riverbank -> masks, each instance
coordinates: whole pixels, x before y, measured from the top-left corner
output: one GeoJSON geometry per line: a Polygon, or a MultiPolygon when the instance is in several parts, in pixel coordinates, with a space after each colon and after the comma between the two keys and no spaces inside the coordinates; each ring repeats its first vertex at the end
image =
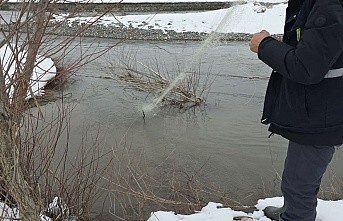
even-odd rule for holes
{"type": "MultiPolygon", "coordinates": [[[[209,10],[208,4],[212,4],[213,2],[198,3],[188,2],[189,6],[194,5],[201,5],[205,11],[183,12],[178,11],[168,12],[156,12],[144,13],[141,11],[135,14],[121,15],[111,13],[98,17],[99,13],[89,11],[83,8],[84,12],[80,13],[54,13],[47,34],[66,36],[80,35],[85,37],[108,38],[116,39],[135,40],[170,41],[201,41],[207,38],[211,33],[215,32],[220,33],[218,37],[223,41],[247,41],[251,39],[251,33],[256,33],[262,29],[266,29],[277,38],[281,38],[282,26],[286,4],[282,3],[271,4],[267,6],[254,2],[235,2],[234,6],[227,8],[223,8],[216,10],[209,10]]],[[[178,3],[169,3],[165,5],[181,5],[178,3]]],[[[2,26],[4,32],[9,27],[2,26]]],[[[31,30],[26,28],[21,28],[22,31],[31,30]]],[[[160,4],[156,3],[148,3],[152,5],[160,4]]],[[[142,3],[136,3],[139,5],[145,5],[142,3]]],[[[165,7],[159,9],[163,11],[165,7]]]]}
{"type": "MultiPolygon", "coordinates": [[[[206,39],[211,33],[197,32],[188,31],[182,32],[177,32],[172,30],[168,30],[152,29],[148,30],[137,28],[132,28],[123,26],[121,27],[109,26],[105,26],[100,24],[96,24],[91,26],[84,25],[80,25],[75,23],[69,24],[64,23],[57,28],[51,28],[46,33],[50,35],[73,36],[80,32],[80,30],[85,30],[79,35],[84,37],[105,38],[128,40],[138,40],[161,41],[202,41],[206,39]]],[[[217,35],[221,41],[249,41],[253,34],[243,33],[221,33],[217,35]]],[[[1,29],[6,32],[10,29],[5,25],[1,25],[1,29]]],[[[278,39],[281,39],[283,35],[274,35],[272,36],[278,39]]],[[[27,29],[22,29],[23,33],[27,29]]]]}
{"type": "MultiPolygon", "coordinates": [[[[235,1],[206,1],[174,2],[170,1],[166,2],[161,1],[161,2],[152,1],[142,2],[125,2],[127,1],[120,2],[120,1],[112,3],[111,2],[93,3],[89,3],[88,1],[80,2],[56,3],[50,8],[56,12],[66,13],[85,12],[96,12],[101,13],[110,10],[111,13],[118,13],[122,15],[129,13],[146,13],[169,12],[181,12],[202,11],[215,10],[232,7],[234,5],[247,3],[243,0],[237,0],[235,1]]],[[[0,5],[0,10],[19,10],[23,3],[11,2],[7,2],[0,5]]],[[[266,2],[260,1],[262,2],[256,1],[260,4],[269,7],[275,4],[279,4],[279,2],[273,3],[266,2]]]]}
{"type": "MultiPolygon", "coordinates": [[[[161,41],[202,41],[206,39],[211,33],[199,32],[186,31],[182,33],[171,30],[167,30],[153,29],[148,30],[137,28],[133,28],[122,26],[123,27],[107,26],[97,24],[90,26],[75,24],[68,24],[64,23],[57,28],[50,28],[46,33],[50,35],[73,36],[80,32],[80,30],[85,30],[79,35],[84,37],[105,38],[127,40],[138,40],[161,41]]],[[[218,34],[220,41],[249,41],[253,34],[243,33],[220,33],[218,34]]],[[[278,34],[272,36],[278,39],[282,39],[282,35],[278,34]]],[[[8,31],[8,27],[4,25],[1,25],[2,30],[8,31]]],[[[26,29],[22,29],[24,33],[26,29]]]]}
{"type": "MultiPolygon", "coordinates": [[[[132,40],[140,40],[163,41],[201,41],[205,39],[210,35],[209,33],[188,31],[182,32],[177,32],[173,30],[167,30],[153,29],[147,30],[138,28],[126,27],[106,26],[98,24],[87,28],[83,33],[82,31],[82,36],[86,37],[107,38],[117,39],[132,40]]],[[[85,28],[85,25],[81,25],[73,23],[69,25],[65,24],[61,25],[58,29],[54,30],[51,34],[67,36],[71,36],[74,35],[81,30],[85,28]]],[[[247,41],[251,39],[251,34],[241,33],[219,33],[220,40],[225,41],[247,41]]]]}

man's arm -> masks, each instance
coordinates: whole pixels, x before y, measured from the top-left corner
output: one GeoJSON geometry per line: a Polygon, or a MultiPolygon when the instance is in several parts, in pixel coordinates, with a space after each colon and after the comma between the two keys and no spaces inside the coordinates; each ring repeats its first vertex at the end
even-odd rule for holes
{"type": "Polygon", "coordinates": [[[343,53],[343,9],[340,1],[333,1],[317,0],[308,18],[301,34],[301,39],[295,47],[279,41],[269,36],[263,31],[254,35],[250,43],[250,47],[252,51],[256,52],[261,60],[283,76],[295,82],[303,84],[315,84],[321,81],[328,72],[343,53]]]}
{"type": "Polygon", "coordinates": [[[342,29],[343,27],[338,24],[318,29],[310,29],[303,32],[302,37],[297,47],[293,47],[270,37],[264,38],[259,45],[258,50],[258,55],[261,60],[282,75],[297,83],[306,84],[315,84],[320,82],[331,68],[334,63],[342,53],[343,49],[343,44],[342,39],[343,33],[342,29]]]}

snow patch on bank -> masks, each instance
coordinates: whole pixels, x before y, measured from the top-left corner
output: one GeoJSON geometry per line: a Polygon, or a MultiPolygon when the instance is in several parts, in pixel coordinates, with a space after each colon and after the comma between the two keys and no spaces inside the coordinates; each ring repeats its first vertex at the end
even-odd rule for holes
{"type": "MultiPolygon", "coordinates": [[[[30,84],[30,88],[27,93],[27,98],[31,98],[33,94],[33,96],[40,96],[44,94],[44,86],[48,83],[50,79],[54,78],[56,75],[56,68],[51,58],[48,58],[38,55],[35,62],[35,66],[32,74],[30,84]]],[[[19,52],[15,55],[12,50],[13,49],[15,50],[16,46],[14,45],[9,46],[5,45],[0,48],[0,56],[2,67],[1,67],[7,74],[5,80],[6,85],[10,85],[14,79],[12,78],[20,76],[14,76],[15,71],[19,69],[19,70],[23,70],[27,55],[27,51],[19,52]],[[14,56],[17,56],[20,62],[20,65],[15,61],[14,56]]],[[[10,96],[13,96],[13,90],[14,90],[13,86],[9,86],[9,92],[10,96]]]]}
{"type": "Polygon", "coordinates": [[[76,17],[68,18],[68,14],[55,15],[53,21],[58,22],[67,20],[70,24],[75,23],[80,25],[92,23],[97,20],[97,24],[101,24],[110,28],[112,26],[126,28],[137,28],[147,30],[151,30],[174,31],[179,33],[186,32],[210,33],[214,31],[222,33],[255,33],[264,29],[268,30],[271,34],[279,34],[283,33],[283,25],[287,4],[282,3],[270,7],[265,7],[261,11],[261,5],[250,1],[249,3],[241,5],[237,5],[230,8],[211,11],[192,13],[153,14],[141,15],[107,16],[101,18],[95,17],[76,17]]]}
{"type": "MultiPolygon", "coordinates": [[[[288,1],[286,0],[256,0],[258,1],[253,0],[249,0],[245,1],[241,0],[228,0],[230,1],[224,0],[125,0],[121,1],[117,0],[58,0],[55,2],[60,3],[76,3],[74,2],[86,4],[91,3],[113,3],[111,4],[120,3],[177,3],[198,2],[254,2],[275,3],[284,3],[288,1]]],[[[18,3],[23,2],[23,0],[9,0],[8,2],[18,3]]]]}
{"type": "MultiPolygon", "coordinates": [[[[202,208],[201,211],[197,211],[193,214],[188,215],[176,214],[170,211],[161,211],[153,212],[148,220],[149,221],[213,221],[232,221],[241,219],[242,220],[267,221],[272,221],[265,216],[262,210],[267,206],[272,206],[281,207],[283,204],[283,197],[276,197],[263,199],[258,200],[256,207],[258,209],[252,213],[244,213],[246,212],[232,210],[231,208],[222,208],[222,204],[210,202],[208,205],[202,208]]],[[[341,220],[341,217],[343,217],[343,200],[335,201],[325,201],[319,199],[317,209],[318,214],[317,215],[316,221],[336,221],[341,220]]]]}

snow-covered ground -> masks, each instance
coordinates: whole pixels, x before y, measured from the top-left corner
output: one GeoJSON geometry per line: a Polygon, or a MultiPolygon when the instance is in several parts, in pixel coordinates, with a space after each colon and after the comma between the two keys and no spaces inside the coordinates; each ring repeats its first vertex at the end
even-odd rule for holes
{"type": "MultiPolygon", "coordinates": [[[[158,3],[162,2],[169,3],[188,2],[234,2],[253,1],[255,2],[254,0],[122,0],[124,1],[116,0],[57,0],[57,2],[64,3],[71,3],[75,2],[88,4],[87,3],[135,3],[154,3],[158,2],[158,3]]],[[[277,3],[283,2],[287,2],[287,0],[256,0],[256,2],[277,3]]],[[[10,0],[7,2],[23,2],[23,0],[10,0]]]]}
{"type": "MultiPolygon", "coordinates": [[[[46,58],[41,56],[37,56],[30,84],[30,89],[27,93],[28,98],[32,97],[32,95],[37,96],[41,96],[44,92],[44,86],[47,84],[49,80],[56,76],[56,68],[51,58],[46,58]]],[[[6,84],[11,84],[10,80],[17,69],[17,64],[15,61],[11,48],[17,47],[13,44],[12,47],[8,47],[8,45],[4,45],[4,46],[0,48],[0,58],[3,70],[8,70],[6,77],[6,84]]],[[[21,52],[17,55],[23,65],[26,60],[26,51],[21,52]]],[[[10,95],[12,95],[13,87],[10,87],[10,95]]]]}
{"type": "MultiPolygon", "coordinates": [[[[231,221],[235,220],[256,221],[270,221],[270,219],[264,216],[263,209],[267,206],[274,206],[281,207],[283,204],[283,197],[273,197],[275,198],[260,199],[257,203],[255,212],[249,214],[241,211],[235,211],[229,208],[223,208],[220,203],[215,203],[211,202],[206,206],[201,209],[201,211],[197,211],[193,214],[189,215],[176,214],[170,211],[161,211],[153,212],[148,220],[149,221],[215,221],[231,221]]],[[[317,212],[318,212],[317,216],[316,221],[338,221],[342,220],[343,214],[343,200],[337,201],[328,201],[318,200],[317,212]]]]}
{"type": "MultiPolygon", "coordinates": [[[[209,33],[213,31],[224,33],[255,33],[261,31],[261,29],[266,29],[272,34],[281,34],[283,30],[283,24],[287,3],[280,3],[270,7],[266,7],[254,2],[248,2],[245,4],[238,4],[230,8],[204,12],[157,14],[134,15],[116,16],[106,16],[99,19],[98,24],[102,24],[106,26],[123,26],[148,30],[151,29],[158,29],[164,31],[186,32],[187,31],[209,33]]],[[[96,18],[94,17],[73,17],[68,19],[69,23],[75,22],[81,24],[93,22],[96,18]]],[[[65,19],[70,15],[67,14],[55,16],[56,21],[61,21],[65,19]]]]}
{"type": "MultiPolygon", "coordinates": [[[[265,29],[274,34],[282,34],[286,5],[284,0],[262,0],[258,2],[280,3],[270,8],[266,8],[251,1],[247,2],[247,4],[237,5],[231,8],[205,12],[193,13],[155,14],[143,15],[131,15],[111,17],[108,16],[101,19],[100,23],[107,26],[114,25],[118,25],[119,22],[128,27],[132,27],[150,29],[173,30],[177,32],[182,32],[189,31],[209,33],[215,31],[226,33],[232,32],[237,33],[254,33],[265,29]]],[[[191,215],[186,215],[176,214],[170,211],[157,211],[152,213],[148,221],[177,221],[181,220],[186,221],[230,221],[238,217],[245,217],[246,220],[265,221],[270,221],[264,215],[262,209],[269,205],[278,206],[282,206],[283,201],[282,197],[277,197],[258,200],[256,206],[256,210],[253,214],[248,214],[241,211],[235,211],[229,208],[222,208],[220,203],[210,203],[200,211],[196,211],[191,215]]],[[[318,213],[316,221],[337,221],[342,220],[343,214],[343,201],[327,201],[319,200],[317,209],[318,213]]],[[[181,0],[125,0],[122,2],[186,2],[181,0]]],[[[78,17],[76,18],[68,18],[70,22],[76,22],[85,23],[95,19],[91,17],[78,17]]],[[[51,63],[43,66],[42,70],[52,70],[51,63]]],[[[109,0],[102,1],[98,0],[92,0],[92,2],[118,2],[109,0]]],[[[56,19],[65,19],[67,15],[58,15],[56,19]]],[[[0,49],[0,59],[4,56],[2,51],[0,49]]],[[[186,0],[191,1],[199,2],[207,0],[186,0]]],[[[86,4],[90,1],[82,1],[86,4]]],[[[217,0],[221,2],[227,0],[217,0]]]]}

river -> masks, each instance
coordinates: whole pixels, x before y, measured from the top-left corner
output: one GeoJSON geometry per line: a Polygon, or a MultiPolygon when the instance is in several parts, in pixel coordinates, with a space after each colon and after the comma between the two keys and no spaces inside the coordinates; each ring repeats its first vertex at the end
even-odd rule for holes
{"type": "MultiPolygon", "coordinates": [[[[164,163],[166,167],[173,167],[182,168],[189,171],[200,171],[202,179],[206,182],[214,183],[226,191],[233,193],[233,198],[244,203],[251,205],[260,197],[281,195],[278,177],[277,173],[281,174],[286,151],[287,141],[276,135],[270,137],[266,127],[260,123],[261,111],[270,68],[258,60],[257,56],[249,51],[247,42],[232,42],[220,43],[210,46],[201,56],[201,68],[203,76],[210,69],[210,78],[214,79],[207,96],[206,104],[186,111],[164,106],[149,114],[143,120],[142,111],[143,106],[151,101],[145,93],[129,90],[124,90],[120,83],[110,78],[114,70],[107,69],[118,53],[127,52],[134,54],[137,60],[146,64],[154,64],[155,60],[162,61],[169,68],[173,67],[178,63],[187,63],[191,57],[195,54],[202,43],[198,42],[159,42],[127,41],[118,45],[105,56],[90,64],[85,66],[69,79],[64,93],[71,95],[68,101],[76,105],[72,113],[71,124],[71,146],[78,146],[85,128],[91,133],[100,133],[102,147],[106,150],[113,148],[124,147],[130,149],[131,154],[144,155],[145,166],[153,168],[164,163]]],[[[338,177],[342,177],[342,151],[337,151],[331,166],[333,171],[338,177]]],[[[85,47],[94,42],[100,48],[113,44],[114,40],[86,38],[84,42],[85,47]]],[[[329,188],[329,175],[324,176],[323,189],[329,188]]],[[[94,208],[96,212],[102,207],[107,210],[107,205],[100,204],[94,208]]],[[[110,171],[117,168],[109,168],[110,171]]]]}
{"type": "MultiPolygon", "coordinates": [[[[207,75],[212,81],[210,88],[205,94],[207,99],[204,105],[186,110],[168,106],[159,107],[147,114],[143,120],[142,107],[150,103],[152,98],[143,92],[125,89],[122,84],[114,79],[113,73],[119,70],[111,68],[115,59],[122,54],[131,54],[141,63],[154,67],[159,63],[161,70],[165,69],[175,75],[177,67],[188,66],[192,61],[192,57],[199,52],[202,42],[184,41],[160,42],[144,41],[124,41],[116,46],[105,55],[86,65],[68,78],[64,87],[65,102],[73,108],[70,123],[69,149],[76,154],[86,131],[89,135],[88,140],[90,147],[96,136],[98,145],[103,153],[121,150],[129,152],[134,164],[145,166],[142,171],[152,170],[154,175],[168,171],[182,171],[189,175],[194,174],[202,179],[202,182],[211,184],[226,192],[230,192],[230,197],[246,205],[252,205],[261,197],[281,195],[278,174],[281,174],[286,151],[287,141],[277,135],[269,136],[268,128],[260,123],[265,91],[271,69],[261,62],[254,53],[250,52],[247,42],[224,42],[211,45],[200,55],[201,60],[196,62],[195,66],[200,66],[203,82],[207,75]]],[[[81,53],[101,50],[119,42],[113,39],[83,38],[81,46],[74,47],[73,53],[66,54],[65,63],[79,58],[81,53]]],[[[331,192],[330,182],[334,173],[338,178],[343,177],[342,149],[336,152],[328,172],[324,177],[322,193],[331,192]]],[[[108,212],[111,208],[109,197],[105,195],[112,191],[104,191],[104,194],[93,207],[92,216],[97,220],[114,220],[113,216],[108,212]]],[[[117,168],[112,164],[106,169],[105,178],[110,181],[117,168]]],[[[48,112],[54,105],[54,101],[45,106],[48,112]]],[[[104,157],[103,163],[105,167],[108,158],[104,157]]],[[[76,41],[71,46],[79,45],[80,41],[76,41]]],[[[61,146],[66,145],[62,139],[61,146]]],[[[337,187],[336,192],[342,191],[337,187]]]]}

